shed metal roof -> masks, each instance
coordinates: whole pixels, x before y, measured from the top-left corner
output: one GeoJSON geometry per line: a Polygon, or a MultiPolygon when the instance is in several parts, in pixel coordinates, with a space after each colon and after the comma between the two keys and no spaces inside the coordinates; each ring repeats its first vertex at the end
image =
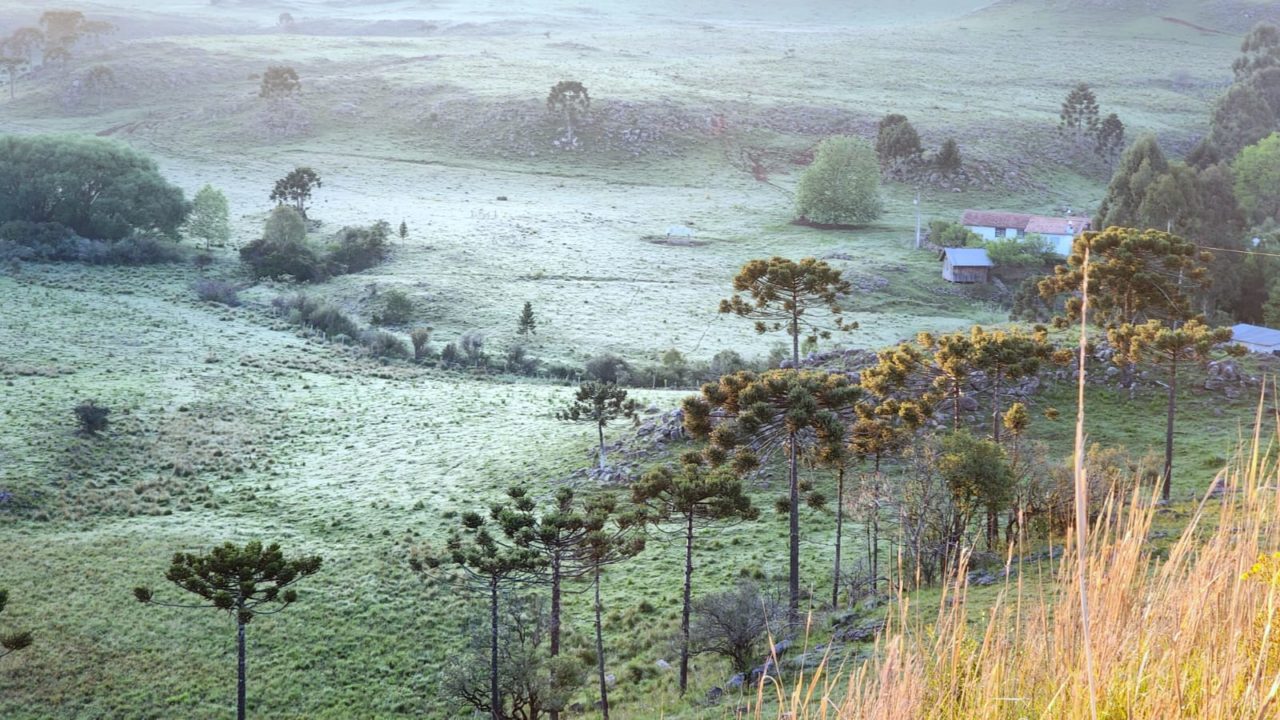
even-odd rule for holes
{"type": "Polygon", "coordinates": [[[1232,327],[1233,340],[1237,342],[1246,343],[1253,345],[1280,348],[1280,330],[1240,323],[1232,327]]]}
{"type": "Polygon", "coordinates": [[[943,253],[953,267],[995,267],[991,260],[985,248],[945,248],[943,253]]]}

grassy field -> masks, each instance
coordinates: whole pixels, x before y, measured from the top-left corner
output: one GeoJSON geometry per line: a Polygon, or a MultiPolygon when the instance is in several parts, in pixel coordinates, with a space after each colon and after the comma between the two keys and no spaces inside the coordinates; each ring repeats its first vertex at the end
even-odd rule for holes
{"type": "MultiPolygon", "coordinates": [[[[272,182],[297,164],[313,165],[325,178],[312,212],[326,232],[383,218],[411,229],[387,265],[309,289],[369,321],[374,293],[399,286],[420,301],[418,323],[434,326],[438,345],[479,329],[497,352],[512,341],[521,304],[531,300],[542,324],[530,350],[542,359],[575,362],[605,351],[646,363],[672,347],[700,361],[727,347],[760,358],[778,341],[715,311],[744,260],[769,255],[830,257],[859,287],[849,305],[862,328],[837,343],[874,349],[924,330],[953,330],[1006,317],[987,295],[944,284],[933,256],[912,250],[915,188],[889,183],[881,222],[855,231],[821,231],[789,224],[797,159],[832,132],[868,133],[884,112],[906,112],[931,148],[954,135],[981,182],[922,190],[924,217],[955,218],[964,207],[1091,211],[1103,194],[1107,169],[1062,147],[1054,134],[1058,102],[1072,83],[1088,80],[1134,134],[1153,130],[1176,152],[1203,132],[1211,101],[1228,80],[1238,36],[1205,34],[1160,16],[1213,25],[1220,19],[1194,2],[1169,3],[1158,12],[1037,2],[749,3],[608,2],[577,6],[471,2],[211,3],[102,0],[83,9],[120,25],[120,36],[103,48],[87,48],[66,72],[19,79],[16,101],[0,100],[0,131],[101,133],[148,151],[189,194],[210,181],[231,198],[236,246],[257,236],[272,182]],[[555,151],[558,129],[542,107],[546,87],[567,76],[584,80],[594,96],[586,150],[555,151]],[[297,66],[305,88],[298,101],[274,110],[256,96],[256,73],[277,62],[297,66]],[[102,103],[67,100],[77,74],[98,61],[113,66],[120,86],[102,103]],[[771,183],[758,183],[734,161],[745,147],[768,152],[771,183]],[[676,223],[697,229],[695,244],[657,242],[676,223]],[[274,27],[284,10],[296,16],[292,32],[274,27]]],[[[592,461],[593,431],[554,420],[571,389],[542,381],[451,373],[367,359],[353,349],[308,338],[269,313],[270,300],[292,288],[268,282],[244,289],[240,309],[202,304],[192,294],[196,268],[120,269],[22,265],[0,275],[0,489],[13,495],[0,509],[0,584],[14,594],[2,625],[34,628],[37,644],[0,665],[0,716],[7,718],[223,718],[233,686],[233,625],[221,615],[140,607],[129,594],[135,584],[158,584],[172,552],[261,537],[325,558],[325,570],[302,585],[299,605],[250,627],[250,699],[253,715],[276,718],[448,717],[435,695],[440,669],[456,650],[465,596],[423,585],[407,568],[408,547],[440,540],[455,511],[481,508],[513,483],[528,483],[541,498],[592,461]],[[71,407],[92,398],[113,409],[111,431],[96,441],[75,436],[71,407]]],[[[701,698],[730,675],[720,660],[697,659],[689,699],[679,699],[672,674],[658,669],[678,624],[680,547],[656,540],[641,558],[610,573],[605,588],[618,718],[724,717],[736,699],[708,708],[701,698]]],[[[722,587],[741,574],[783,578],[786,523],[770,510],[784,478],[773,468],[752,489],[766,519],[717,532],[698,552],[697,593],[722,587]]],[[[1203,493],[1255,403],[1189,393],[1181,423],[1177,499],[1203,493]]],[[[1091,397],[1094,441],[1144,451],[1162,440],[1161,395],[1100,392],[1091,397]]],[[[825,598],[834,520],[814,510],[805,516],[805,582],[825,598]]],[[[36,20],[31,3],[0,0],[0,32],[36,20]]],[[[1067,421],[1037,421],[1035,434],[1064,456],[1070,430],[1067,421]]],[[[586,641],[588,604],[577,594],[570,599],[573,648],[586,641]]],[[[246,284],[229,246],[205,273],[246,284]]],[[[683,392],[637,391],[644,406],[675,407],[683,392]]],[[[1036,406],[1071,407],[1070,387],[1050,386],[1036,406]]],[[[820,618],[813,642],[825,643],[830,628],[820,618]]]]}

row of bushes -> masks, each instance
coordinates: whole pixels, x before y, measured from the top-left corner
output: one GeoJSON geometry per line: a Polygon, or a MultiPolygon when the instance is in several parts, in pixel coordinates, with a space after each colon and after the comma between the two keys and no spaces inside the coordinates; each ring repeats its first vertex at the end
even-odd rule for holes
{"type": "Polygon", "coordinates": [[[313,329],[332,341],[344,343],[360,343],[374,357],[397,359],[410,358],[410,351],[398,336],[381,330],[363,329],[357,321],[334,304],[299,293],[294,295],[278,297],[272,302],[276,312],[293,324],[313,329]]]}
{"type": "Polygon", "coordinates": [[[173,241],[142,235],[133,235],[117,240],[93,240],[79,236],[66,226],[55,222],[10,221],[0,225],[0,261],[16,260],[35,262],[82,262],[91,264],[136,266],[183,261],[187,253],[173,241]]]}
{"type": "Polygon", "coordinates": [[[256,278],[290,278],[303,282],[321,281],[332,276],[362,271],[383,262],[389,254],[391,228],[388,222],[379,221],[368,227],[346,227],[337,233],[329,247],[316,247],[307,239],[307,222],[294,208],[282,205],[274,209],[267,221],[262,237],[248,244],[240,250],[240,256],[256,278]]]}

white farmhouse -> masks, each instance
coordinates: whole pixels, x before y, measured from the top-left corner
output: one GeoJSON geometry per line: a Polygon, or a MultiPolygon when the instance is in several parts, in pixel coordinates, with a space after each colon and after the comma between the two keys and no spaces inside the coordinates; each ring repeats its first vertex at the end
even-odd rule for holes
{"type": "Polygon", "coordinates": [[[987,241],[1002,238],[1023,238],[1029,234],[1036,234],[1045,238],[1059,255],[1066,257],[1070,252],[1072,241],[1076,235],[1090,228],[1090,218],[1079,216],[1053,217],[998,211],[965,210],[962,216],[961,224],[987,241]]]}

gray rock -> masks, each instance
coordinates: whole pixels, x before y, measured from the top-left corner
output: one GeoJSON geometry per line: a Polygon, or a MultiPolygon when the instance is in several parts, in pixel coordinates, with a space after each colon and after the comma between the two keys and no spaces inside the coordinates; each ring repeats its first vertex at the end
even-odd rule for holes
{"type": "Polygon", "coordinates": [[[709,703],[718,703],[724,694],[724,690],[719,687],[713,687],[707,692],[706,696],[709,703]]]}
{"type": "Polygon", "coordinates": [[[672,670],[672,666],[669,662],[664,659],[659,659],[655,662],[655,666],[660,670],[664,671],[668,671],[672,670]]]}

